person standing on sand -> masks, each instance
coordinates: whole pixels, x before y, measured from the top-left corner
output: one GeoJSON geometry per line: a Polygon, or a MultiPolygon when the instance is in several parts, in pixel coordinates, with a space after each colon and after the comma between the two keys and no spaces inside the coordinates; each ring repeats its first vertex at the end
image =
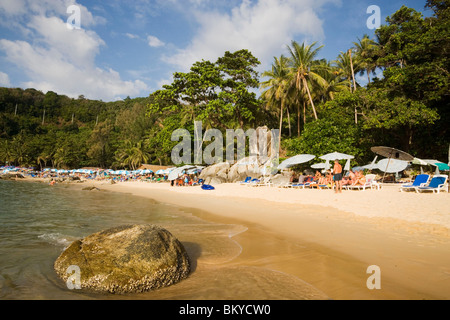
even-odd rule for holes
{"type": "Polygon", "coordinates": [[[342,193],[342,177],[343,179],[342,171],[342,167],[337,159],[336,161],[335,159],[334,169],[333,167],[334,180],[336,187],[335,193],[342,193]]]}

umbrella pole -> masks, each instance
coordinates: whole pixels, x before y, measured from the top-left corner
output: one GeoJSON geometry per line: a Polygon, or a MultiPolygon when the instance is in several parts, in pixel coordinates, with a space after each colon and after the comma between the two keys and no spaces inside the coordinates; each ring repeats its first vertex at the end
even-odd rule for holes
{"type": "Polygon", "coordinates": [[[389,157],[388,163],[387,164],[386,169],[383,176],[382,183],[384,183],[384,181],[388,167],[390,163],[391,158],[389,157]]]}

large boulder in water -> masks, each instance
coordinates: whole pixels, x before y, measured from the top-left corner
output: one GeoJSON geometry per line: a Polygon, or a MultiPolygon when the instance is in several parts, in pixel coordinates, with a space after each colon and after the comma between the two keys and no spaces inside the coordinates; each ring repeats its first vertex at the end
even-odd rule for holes
{"type": "Polygon", "coordinates": [[[80,274],[81,289],[119,294],[144,292],[172,285],[186,278],[190,271],[188,256],[183,246],[168,230],[152,225],[127,225],[106,230],[89,236],[83,239],[73,242],[58,258],[54,264],[54,268],[59,277],[66,281],[74,274],[67,273],[70,266],[79,266],[80,274]]]}

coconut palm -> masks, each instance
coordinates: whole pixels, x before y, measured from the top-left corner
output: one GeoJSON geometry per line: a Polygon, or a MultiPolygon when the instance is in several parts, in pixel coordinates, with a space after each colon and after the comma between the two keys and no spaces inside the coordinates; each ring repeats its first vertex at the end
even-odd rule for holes
{"type": "Polygon", "coordinates": [[[281,134],[283,118],[283,114],[288,96],[290,82],[290,74],[288,66],[289,61],[287,57],[281,55],[280,58],[274,57],[274,61],[272,65],[271,71],[267,71],[262,74],[263,77],[267,77],[269,79],[266,81],[261,83],[261,88],[266,89],[262,94],[262,96],[267,102],[270,107],[280,109],[280,122],[279,147],[281,147],[281,134]]]}
{"type": "Polygon", "coordinates": [[[374,74],[377,66],[373,58],[377,47],[378,43],[373,40],[372,41],[366,33],[361,40],[358,37],[358,42],[354,42],[356,55],[358,58],[359,63],[361,68],[360,73],[362,76],[366,72],[368,79],[369,85],[371,81],[370,76],[371,73],[374,74]]]}
{"type": "Polygon", "coordinates": [[[350,51],[345,52],[345,53],[341,51],[339,55],[333,64],[337,69],[336,71],[338,76],[347,80],[347,83],[351,92],[355,91],[357,85],[358,85],[354,79],[354,72],[360,72],[361,68],[358,59],[351,59],[350,51]],[[353,81],[353,88],[352,85],[352,79],[353,81]],[[351,67],[353,63],[353,68],[351,67]]]}
{"type": "Polygon", "coordinates": [[[291,55],[290,60],[290,66],[293,80],[297,90],[307,95],[316,120],[318,119],[316,110],[311,92],[311,88],[316,87],[326,87],[326,80],[319,74],[321,69],[323,66],[315,61],[319,51],[323,46],[314,49],[316,42],[311,45],[304,45],[306,44],[299,45],[296,41],[292,41],[291,46],[287,46],[291,55]]]}
{"type": "Polygon", "coordinates": [[[130,168],[135,170],[144,163],[150,159],[150,156],[145,147],[142,141],[140,141],[134,144],[130,141],[126,141],[124,145],[116,153],[116,158],[120,165],[121,166],[130,168]]]}
{"type": "Polygon", "coordinates": [[[326,86],[322,88],[319,88],[323,90],[317,93],[320,93],[319,98],[321,102],[325,102],[329,100],[333,100],[335,98],[335,94],[342,91],[348,90],[350,82],[348,79],[340,76],[340,69],[336,65],[329,61],[323,59],[316,62],[322,64],[321,69],[320,75],[326,80],[326,86]]]}

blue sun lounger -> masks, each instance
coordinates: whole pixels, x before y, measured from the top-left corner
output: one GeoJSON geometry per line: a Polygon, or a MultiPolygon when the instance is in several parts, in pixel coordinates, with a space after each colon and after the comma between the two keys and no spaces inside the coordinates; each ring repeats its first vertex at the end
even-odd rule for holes
{"type": "Polygon", "coordinates": [[[444,176],[438,175],[440,176],[434,176],[428,186],[424,186],[418,187],[415,188],[416,192],[428,191],[432,191],[434,193],[439,193],[441,190],[446,191],[445,187],[448,177],[449,176],[444,176]]]}
{"type": "Polygon", "coordinates": [[[429,182],[430,178],[430,175],[426,174],[420,174],[419,176],[418,174],[412,184],[405,184],[401,186],[400,190],[401,192],[411,190],[416,190],[417,187],[422,187],[426,186],[429,182]]]}

